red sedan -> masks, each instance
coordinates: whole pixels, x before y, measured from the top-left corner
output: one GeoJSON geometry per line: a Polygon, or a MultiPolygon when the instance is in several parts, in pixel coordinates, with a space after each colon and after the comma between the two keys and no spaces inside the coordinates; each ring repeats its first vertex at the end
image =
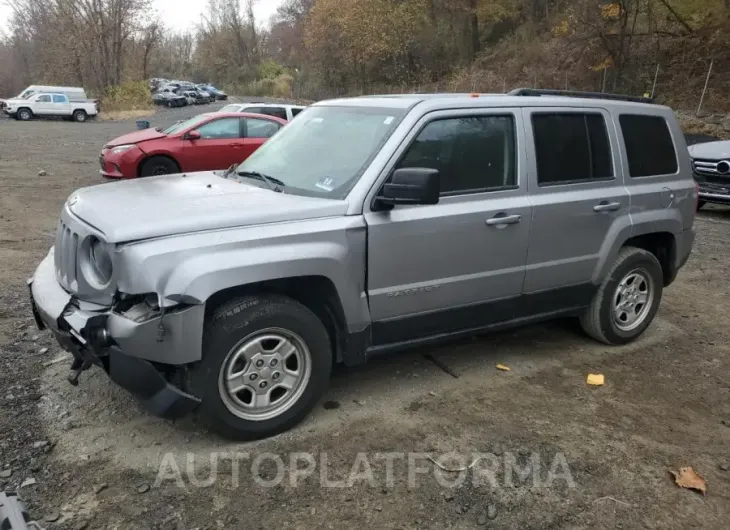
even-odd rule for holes
{"type": "Polygon", "coordinates": [[[175,173],[225,169],[246,159],[269,138],[288,122],[272,116],[243,113],[218,113],[202,114],[164,129],[146,129],[121,136],[105,145],[100,154],[101,174],[109,178],[134,178],[175,173]]]}

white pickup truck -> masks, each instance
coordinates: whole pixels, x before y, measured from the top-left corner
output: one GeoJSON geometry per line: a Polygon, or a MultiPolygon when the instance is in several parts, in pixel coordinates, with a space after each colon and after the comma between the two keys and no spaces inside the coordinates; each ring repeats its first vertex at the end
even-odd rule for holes
{"type": "Polygon", "coordinates": [[[63,117],[78,122],[84,122],[90,117],[97,115],[98,109],[95,101],[69,101],[68,95],[57,93],[40,93],[24,99],[17,98],[6,100],[2,111],[19,120],[27,121],[35,117],[63,117]]]}

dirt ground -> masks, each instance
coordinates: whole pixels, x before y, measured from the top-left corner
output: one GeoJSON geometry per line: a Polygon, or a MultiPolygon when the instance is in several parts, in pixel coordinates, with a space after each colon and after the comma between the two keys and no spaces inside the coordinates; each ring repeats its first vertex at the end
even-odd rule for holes
{"type": "MultiPolygon", "coordinates": [[[[318,528],[541,528],[729,528],[730,508],[730,209],[708,208],[699,214],[694,255],[665,295],[658,318],[642,340],[626,347],[606,348],[582,336],[571,322],[558,322],[412,352],[376,361],[356,370],[338,370],[323,403],[301,426],[276,438],[249,444],[232,444],[200,429],[191,419],[173,423],[152,418],[96,369],[83,374],[78,389],[66,383],[67,359],[48,334],[34,328],[25,283],[51,244],[60,207],[75,188],[99,183],[97,155],[103,143],[134,128],[134,121],[75,123],[43,121],[22,123],[0,118],[0,489],[20,491],[35,518],[47,528],[89,529],[318,528]],[[708,482],[707,496],[675,486],[668,470],[690,465],[708,482]],[[605,373],[606,385],[596,389],[585,384],[587,373],[605,373]],[[475,464],[466,472],[442,472],[426,455],[448,468],[475,464]],[[423,356],[433,355],[460,377],[451,376],[423,356]],[[497,362],[510,366],[509,372],[495,370],[497,362]]],[[[168,110],[151,118],[153,125],[164,125],[201,109],[168,110]]]]}

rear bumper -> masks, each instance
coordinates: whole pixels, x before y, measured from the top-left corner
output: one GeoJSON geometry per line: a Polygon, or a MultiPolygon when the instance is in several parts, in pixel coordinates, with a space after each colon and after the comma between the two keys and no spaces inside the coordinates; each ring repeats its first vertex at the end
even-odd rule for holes
{"type": "MultiPolygon", "coordinates": [[[[77,301],[56,282],[52,251],[38,268],[33,278],[29,282],[31,304],[34,318],[39,328],[50,330],[62,348],[71,353],[79,362],[100,367],[107,373],[110,379],[139,399],[152,414],[169,419],[181,417],[195,409],[200,400],[171,384],[153,363],[122,347],[127,341],[117,333],[118,321],[124,317],[112,314],[109,307],[77,301]]],[[[127,332],[131,328],[140,331],[149,324],[128,321],[127,332]]]]}

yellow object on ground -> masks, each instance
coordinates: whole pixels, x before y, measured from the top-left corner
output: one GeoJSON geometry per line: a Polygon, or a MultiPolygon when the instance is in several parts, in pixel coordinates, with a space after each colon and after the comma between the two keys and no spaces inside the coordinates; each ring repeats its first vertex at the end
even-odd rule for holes
{"type": "Polygon", "coordinates": [[[604,379],[604,375],[602,374],[588,374],[587,379],[587,384],[589,385],[596,386],[600,386],[604,385],[605,380],[604,379]]]}

